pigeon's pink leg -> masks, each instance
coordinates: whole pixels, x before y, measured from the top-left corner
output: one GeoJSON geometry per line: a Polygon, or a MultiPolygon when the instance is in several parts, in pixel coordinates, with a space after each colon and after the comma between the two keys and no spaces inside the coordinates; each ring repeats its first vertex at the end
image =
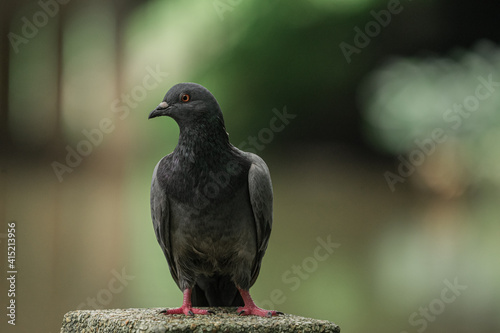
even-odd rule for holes
{"type": "Polygon", "coordinates": [[[264,317],[270,317],[284,314],[282,312],[271,310],[267,310],[260,308],[255,304],[250,295],[248,290],[238,289],[241,295],[244,302],[244,306],[237,309],[238,315],[254,315],[264,317]]]}
{"type": "Polygon", "coordinates": [[[166,309],[160,312],[160,313],[164,313],[165,315],[174,314],[184,314],[189,316],[193,316],[195,314],[199,314],[204,315],[211,314],[215,313],[213,311],[195,308],[192,307],[191,300],[191,288],[190,290],[189,288],[184,290],[183,295],[183,303],[181,307],[172,309],[166,309]]]}

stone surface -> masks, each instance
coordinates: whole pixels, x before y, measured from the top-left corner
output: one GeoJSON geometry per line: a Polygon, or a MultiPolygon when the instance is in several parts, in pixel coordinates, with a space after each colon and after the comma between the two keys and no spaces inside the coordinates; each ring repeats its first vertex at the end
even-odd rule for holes
{"type": "Polygon", "coordinates": [[[81,310],[68,312],[63,318],[61,333],[89,333],[93,332],[108,333],[135,333],[192,332],[312,332],[340,332],[340,327],[331,322],[286,314],[277,317],[267,318],[252,316],[238,316],[235,308],[209,308],[216,313],[212,315],[196,315],[192,317],[181,315],[168,315],[160,314],[161,308],[152,308],[140,309],[133,308],[129,309],[99,310],[81,310]]]}

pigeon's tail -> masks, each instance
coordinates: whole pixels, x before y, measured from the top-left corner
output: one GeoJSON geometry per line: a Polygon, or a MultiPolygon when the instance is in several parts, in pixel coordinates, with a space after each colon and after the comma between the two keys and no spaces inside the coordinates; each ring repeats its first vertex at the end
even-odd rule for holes
{"type": "Polygon", "coordinates": [[[230,307],[243,306],[244,304],[243,300],[235,285],[231,280],[229,276],[214,276],[208,277],[199,278],[192,290],[191,299],[193,306],[202,307],[230,307]]]}

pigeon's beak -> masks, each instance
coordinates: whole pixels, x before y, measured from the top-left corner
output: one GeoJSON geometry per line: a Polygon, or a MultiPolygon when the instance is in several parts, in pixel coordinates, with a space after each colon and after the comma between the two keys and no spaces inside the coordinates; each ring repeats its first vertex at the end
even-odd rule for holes
{"type": "Polygon", "coordinates": [[[156,117],[165,115],[165,110],[170,106],[166,103],[168,102],[163,101],[149,114],[148,119],[151,119],[156,117]]]}

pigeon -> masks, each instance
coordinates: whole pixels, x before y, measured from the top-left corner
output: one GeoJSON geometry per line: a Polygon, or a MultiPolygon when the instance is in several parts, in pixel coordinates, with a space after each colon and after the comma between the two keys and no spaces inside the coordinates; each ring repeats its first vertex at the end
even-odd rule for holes
{"type": "Polygon", "coordinates": [[[154,169],[151,188],[151,214],[156,237],[168,263],[171,275],[183,294],[182,307],[163,310],[163,314],[205,315],[213,312],[198,307],[237,307],[238,314],[270,317],[283,314],[277,311],[260,309],[252,299],[248,290],[256,281],[271,233],[273,194],[269,170],[265,162],[257,155],[239,150],[230,143],[220,106],[209,90],[197,83],[178,83],[168,91],[163,100],[149,115],[148,119],[167,115],[175,120],[180,130],[178,143],[173,152],[162,158],[154,169]]]}

